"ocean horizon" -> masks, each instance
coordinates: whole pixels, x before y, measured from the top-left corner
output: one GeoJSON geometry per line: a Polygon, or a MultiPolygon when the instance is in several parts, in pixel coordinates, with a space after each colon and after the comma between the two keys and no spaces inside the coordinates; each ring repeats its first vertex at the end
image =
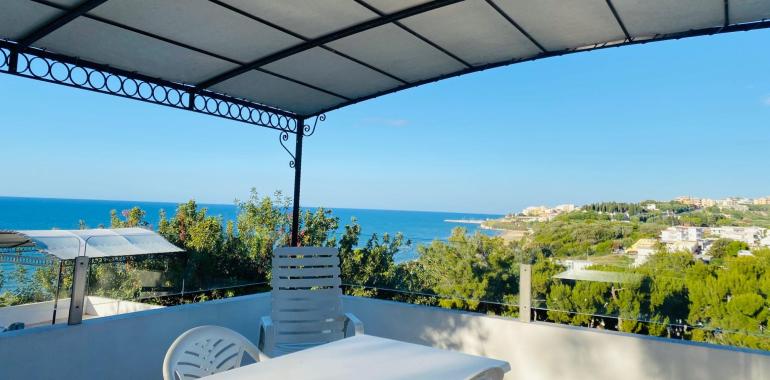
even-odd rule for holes
{"type": "MultiPolygon", "coordinates": [[[[0,230],[79,229],[81,220],[89,228],[109,227],[111,209],[120,212],[137,206],[146,211],[146,220],[153,229],[157,229],[161,209],[171,217],[180,203],[170,202],[136,201],[24,197],[0,196],[0,230]]],[[[340,226],[334,235],[340,237],[344,232],[344,226],[352,224],[353,217],[361,227],[361,236],[360,243],[364,244],[374,234],[381,236],[385,233],[392,234],[401,233],[411,244],[402,248],[395,258],[399,262],[415,259],[417,255],[417,245],[427,244],[434,240],[446,240],[454,227],[464,227],[470,234],[477,231],[494,236],[496,231],[481,229],[479,224],[451,222],[446,220],[474,220],[496,218],[503,216],[494,214],[372,209],[340,208],[324,207],[340,220],[340,226]]],[[[207,214],[221,217],[224,222],[235,219],[237,214],[237,205],[199,203],[199,208],[207,208],[207,214]]],[[[14,268],[14,264],[0,264],[0,269],[7,273],[14,268]]],[[[314,210],[318,207],[303,207],[302,210],[314,210]]],[[[8,276],[6,275],[6,286],[10,285],[8,276]]]]}

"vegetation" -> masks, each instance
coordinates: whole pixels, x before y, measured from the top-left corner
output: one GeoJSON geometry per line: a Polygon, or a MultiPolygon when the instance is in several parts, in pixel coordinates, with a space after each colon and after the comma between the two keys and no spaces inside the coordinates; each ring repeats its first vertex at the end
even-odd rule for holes
{"type": "MultiPolygon", "coordinates": [[[[770,249],[753,249],[753,256],[738,256],[738,251],[750,248],[743,243],[720,239],[712,245],[712,263],[699,262],[689,253],[658,253],[642,266],[631,267],[631,259],[620,253],[639,239],[655,237],[670,224],[695,225],[718,223],[736,218],[671,202],[655,202],[657,210],[649,210],[640,204],[610,203],[590,205],[578,211],[562,214],[550,221],[528,224],[533,233],[518,241],[510,242],[482,234],[469,234],[462,227],[454,230],[448,240],[417,246],[418,259],[398,263],[393,258],[403,246],[412,244],[400,234],[373,235],[361,241],[361,228],[355,219],[342,226],[329,209],[306,211],[301,217],[301,245],[334,246],[340,249],[342,281],[345,293],[463,310],[513,316],[518,313],[519,264],[532,264],[532,306],[534,319],[580,326],[770,350],[770,336],[765,332],[770,322],[770,249]],[[589,257],[593,263],[592,270],[622,272],[623,282],[574,281],[554,279],[555,275],[565,270],[564,259],[589,257]]],[[[289,199],[279,193],[264,198],[253,192],[249,199],[238,203],[237,219],[225,221],[191,201],[179,205],[173,214],[162,214],[158,232],[173,243],[185,249],[187,254],[115,263],[97,263],[92,266],[89,294],[167,304],[197,301],[267,290],[270,277],[270,257],[274,247],[288,244],[290,227],[289,199]],[[160,274],[149,287],[147,276],[160,274]],[[190,296],[183,299],[177,295],[183,288],[190,296]]],[[[19,287],[0,296],[0,306],[49,300],[57,288],[58,268],[45,268],[31,274],[21,267],[11,274],[19,287]]],[[[111,227],[147,226],[144,210],[136,208],[111,215],[111,227]]],[[[743,213],[740,220],[756,220],[764,209],[743,213]]],[[[62,290],[70,288],[70,269],[65,266],[62,290]]]]}

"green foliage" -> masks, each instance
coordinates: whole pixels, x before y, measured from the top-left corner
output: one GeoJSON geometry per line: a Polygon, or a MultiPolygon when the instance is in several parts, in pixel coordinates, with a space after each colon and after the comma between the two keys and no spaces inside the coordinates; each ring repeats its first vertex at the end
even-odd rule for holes
{"type": "MultiPolygon", "coordinates": [[[[534,228],[534,232],[527,242],[529,247],[541,253],[547,257],[551,256],[562,257],[575,256],[606,255],[624,246],[630,246],[635,238],[640,235],[637,226],[631,223],[594,219],[575,220],[571,217],[568,219],[560,217],[548,222],[542,223],[534,228]]],[[[592,213],[569,213],[579,215],[592,213]]]]}
{"type": "MultiPolygon", "coordinates": [[[[753,207],[747,212],[725,212],[725,216],[714,216],[719,210],[693,208],[676,202],[655,202],[659,211],[648,211],[639,204],[610,202],[586,206],[583,210],[560,215],[551,221],[516,225],[516,229],[531,227],[534,233],[520,242],[506,243],[503,239],[480,234],[469,235],[462,227],[454,230],[448,240],[418,246],[419,258],[398,264],[394,258],[403,246],[412,244],[399,234],[376,234],[361,242],[361,227],[355,219],[343,227],[343,236],[335,237],[340,221],[328,209],[305,210],[300,217],[300,245],[340,247],[342,281],[347,294],[393,299],[399,301],[515,316],[517,311],[520,263],[532,264],[532,307],[537,320],[770,350],[770,338],[766,332],[770,319],[770,249],[754,249],[752,257],[737,257],[737,251],[749,248],[745,243],[718,239],[710,249],[714,260],[709,264],[694,260],[692,254],[660,252],[638,267],[632,267],[621,250],[641,238],[655,237],[670,223],[697,225],[754,220],[770,209],[753,207]],[[619,283],[554,280],[554,276],[567,269],[560,264],[561,258],[592,256],[592,270],[627,272],[630,280],[619,283]]],[[[165,287],[184,277],[187,289],[209,289],[221,284],[262,282],[270,279],[270,257],[275,247],[288,244],[290,227],[289,199],[279,192],[264,198],[254,191],[246,201],[236,203],[239,211],[235,220],[224,221],[193,201],[180,204],[172,216],[162,212],[157,232],[187,251],[182,260],[151,259],[134,262],[93,264],[89,279],[89,294],[125,299],[137,298],[143,286],[142,274],[147,271],[162,272],[165,287]]],[[[31,273],[19,266],[12,274],[18,289],[0,294],[0,306],[51,299],[57,287],[58,268],[44,268],[31,273]]],[[[123,212],[111,211],[111,227],[149,227],[144,210],[135,208],[123,212]]],[[[195,302],[238,294],[232,290],[199,292],[184,302],[195,302]]],[[[63,295],[71,285],[71,266],[64,266],[63,295]]]]}
{"type": "MultiPolygon", "coordinates": [[[[115,209],[110,212],[110,221],[111,219],[110,227],[113,228],[142,227],[150,226],[145,220],[146,212],[137,206],[133,208],[122,212],[123,220],[115,209]]],[[[80,220],[80,228],[83,229],[87,227],[85,221],[80,220]]]]}
{"type": "Polygon", "coordinates": [[[404,244],[404,237],[400,234],[392,235],[384,234],[381,239],[375,234],[370,237],[364,246],[359,247],[360,226],[354,218],[351,225],[345,226],[345,233],[341,239],[339,244],[341,263],[341,278],[343,283],[349,286],[348,294],[363,296],[378,296],[378,288],[388,289],[393,288],[398,289],[400,285],[393,283],[397,280],[395,272],[394,256],[404,244]]]}
{"type": "Polygon", "coordinates": [[[596,203],[583,206],[583,210],[612,214],[617,213],[634,215],[646,213],[646,210],[642,204],[636,203],[608,202],[604,202],[600,203],[596,203]]]}
{"type": "Polygon", "coordinates": [[[721,261],[722,260],[729,257],[736,257],[739,251],[744,250],[748,250],[749,246],[744,242],[740,241],[736,241],[728,239],[719,239],[714,242],[709,250],[709,254],[711,255],[713,259],[721,261]]]}

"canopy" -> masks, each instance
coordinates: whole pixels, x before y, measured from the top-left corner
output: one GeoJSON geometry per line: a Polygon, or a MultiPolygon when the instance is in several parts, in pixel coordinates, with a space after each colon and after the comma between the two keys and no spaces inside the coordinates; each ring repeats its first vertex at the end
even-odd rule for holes
{"type": "MultiPolygon", "coordinates": [[[[175,246],[153,231],[137,228],[118,228],[116,229],[59,230],[40,230],[12,231],[17,237],[14,241],[31,241],[42,252],[64,260],[74,259],[78,256],[87,256],[91,258],[127,256],[183,252],[183,250],[175,246]]],[[[10,235],[6,231],[3,235],[10,235]]]]}
{"type": "Polygon", "coordinates": [[[628,283],[637,281],[641,279],[641,276],[637,274],[620,272],[614,272],[594,270],[578,269],[569,269],[552,277],[561,280],[582,281],[612,283],[628,283]]]}
{"type": "Polygon", "coordinates": [[[72,58],[71,62],[84,61],[190,87],[190,93],[215,93],[274,108],[292,115],[312,116],[359,101],[444,78],[513,63],[605,47],[667,39],[769,27],[770,0],[327,0],[323,1],[277,0],[3,0],[0,4],[0,36],[23,48],[40,48],[72,58]]]}

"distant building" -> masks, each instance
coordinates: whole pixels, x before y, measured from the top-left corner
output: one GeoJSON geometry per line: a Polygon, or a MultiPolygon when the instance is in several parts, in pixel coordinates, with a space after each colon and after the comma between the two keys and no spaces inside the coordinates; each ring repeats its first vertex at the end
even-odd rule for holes
{"type": "Polygon", "coordinates": [[[741,241],[746,243],[751,246],[755,246],[759,245],[761,240],[767,233],[767,229],[759,227],[740,227],[728,226],[726,227],[713,227],[709,229],[710,235],[720,238],[741,241]]]}
{"type": "Polygon", "coordinates": [[[715,201],[720,208],[736,210],[737,211],[748,211],[748,207],[747,204],[750,204],[749,200],[742,198],[729,197],[722,200],[715,201]]]}
{"type": "Polygon", "coordinates": [[[677,226],[675,227],[669,227],[661,232],[661,241],[666,244],[667,250],[670,252],[676,252],[685,251],[696,254],[702,251],[705,243],[704,236],[705,236],[706,228],[700,227],[689,227],[677,226]]]}
{"type": "Polygon", "coordinates": [[[566,212],[571,212],[576,210],[576,206],[573,204],[561,204],[563,205],[558,205],[552,210],[556,210],[563,213],[566,212]]]}
{"type": "Polygon", "coordinates": [[[711,207],[716,205],[718,201],[712,199],[704,198],[699,198],[688,196],[682,196],[675,199],[676,201],[683,204],[695,206],[696,208],[711,207]]]}
{"type": "Polygon", "coordinates": [[[753,204],[756,205],[770,205],[770,196],[766,196],[768,197],[758,198],[753,200],[753,204]]]}
{"type": "Polygon", "coordinates": [[[545,216],[546,213],[548,209],[544,206],[531,206],[526,208],[521,212],[525,216],[545,216]]]}
{"type": "Polygon", "coordinates": [[[534,218],[538,221],[546,221],[550,220],[559,215],[563,213],[571,212],[577,210],[577,207],[573,204],[563,204],[555,207],[551,208],[544,206],[533,206],[525,208],[522,212],[523,216],[534,218]]]}
{"type": "Polygon", "coordinates": [[[681,196],[676,198],[675,197],[675,201],[687,205],[692,205],[697,207],[699,203],[699,199],[689,196],[681,196]]]}
{"type": "Polygon", "coordinates": [[[678,226],[674,227],[669,227],[661,232],[661,241],[665,243],[672,243],[684,241],[698,242],[704,238],[705,228],[701,227],[687,227],[678,226]]]}
{"type": "Polygon", "coordinates": [[[701,245],[699,241],[675,241],[677,242],[667,243],[667,250],[670,252],[687,252],[695,254],[699,253],[701,250],[701,245]]]}
{"type": "Polygon", "coordinates": [[[656,211],[657,209],[657,205],[654,203],[651,203],[644,205],[644,208],[649,211],[656,211]]]}
{"type": "Polygon", "coordinates": [[[632,245],[626,252],[631,255],[635,255],[633,266],[639,266],[643,264],[648,260],[650,256],[654,255],[657,251],[658,245],[658,241],[655,239],[640,239],[632,245]]]}

